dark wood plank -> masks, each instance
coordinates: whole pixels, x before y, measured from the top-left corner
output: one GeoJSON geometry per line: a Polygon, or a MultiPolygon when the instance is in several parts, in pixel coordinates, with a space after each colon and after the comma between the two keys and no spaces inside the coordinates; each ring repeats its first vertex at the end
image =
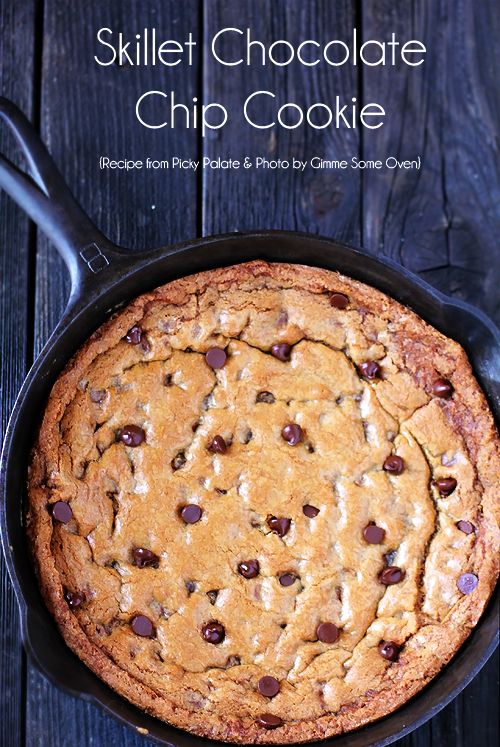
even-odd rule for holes
{"type": "MultiPolygon", "coordinates": [[[[31,360],[30,346],[32,318],[29,294],[30,247],[34,248],[34,235],[26,215],[2,192],[0,198],[0,315],[2,322],[2,333],[0,337],[0,429],[3,436],[14,401],[31,360]]],[[[18,609],[2,555],[0,559],[0,624],[3,632],[0,638],[0,744],[16,746],[24,742],[24,709],[25,657],[19,633],[18,609]]],[[[33,31],[36,13],[37,0],[28,0],[22,3],[9,2],[0,4],[0,27],[2,31],[2,53],[0,61],[0,90],[4,96],[11,98],[30,115],[32,109],[34,57],[33,31]]],[[[0,125],[0,151],[21,165],[22,161],[12,139],[7,136],[4,127],[0,125]]]]}
{"type": "Polygon", "coordinates": [[[463,736],[463,747],[468,747],[468,744],[480,744],[480,738],[484,745],[491,745],[495,747],[499,742],[499,724],[498,693],[500,689],[500,652],[498,648],[495,653],[479,675],[467,688],[460,698],[461,710],[458,730],[463,736]],[[480,730],[475,728],[477,721],[481,721],[480,730]]]}
{"type": "MultiPolygon", "coordinates": [[[[268,159],[290,159],[294,156],[303,160],[315,155],[332,159],[358,155],[359,143],[358,130],[333,129],[315,130],[306,125],[293,130],[278,128],[262,130],[252,128],[243,118],[242,106],[249,93],[260,90],[275,92],[281,104],[292,101],[304,108],[318,101],[334,102],[336,95],[347,102],[359,92],[355,69],[325,66],[305,67],[295,60],[287,67],[251,65],[228,67],[214,61],[210,49],[211,39],[220,28],[235,27],[244,31],[251,26],[252,38],[268,44],[283,37],[294,43],[310,38],[326,41],[330,38],[347,35],[355,23],[353,3],[348,0],[338,0],[333,13],[330,0],[306,3],[301,0],[263,0],[257,4],[251,0],[233,2],[224,0],[207,4],[205,17],[204,102],[217,101],[230,108],[232,116],[224,127],[203,139],[203,154],[209,157],[236,158],[263,156],[268,159]]],[[[352,171],[313,171],[307,168],[304,172],[253,170],[244,171],[204,171],[203,234],[266,228],[299,230],[330,235],[357,244],[360,238],[359,175],[352,171]]],[[[241,58],[241,38],[233,33],[221,47],[228,60],[241,58]]]]}
{"type": "Polygon", "coordinates": [[[422,169],[418,171],[366,171],[363,175],[363,244],[370,251],[392,257],[447,293],[476,304],[492,315],[498,315],[499,297],[496,288],[499,257],[498,238],[500,231],[500,177],[498,143],[498,127],[500,119],[500,91],[497,83],[500,72],[500,47],[496,42],[500,33],[500,15],[495,0],[472,3],[467,0],[438,0],[431,2],[382,0],[376,3],[362,3],[362,29],[364,38],[385,39],[393,31],[402,39],[421,39],[427,46],[426,62],[416,68],[366,67],[363,71],[363,96],[365,101],[378,101],[388,110],[387,122],[380,130],[363,133],[363,158],[371,159],[394,155],[400,158],[422,157],[422,169]]]}
{"type": "Polygon", "coordinates": [[[152,747],[153,742],[129,728],[121,725],[117,720],[106,714],[98,707],[62,693],[51,685],[36,670],[30,669],[28,679],[28,690],[26,734],[26,747],[87,747],[92,744],[98,747],[114,747],[118,745],[125,747],[152,747]]]}
{"type": "Polygon", "coordinates": [[[458,697],[430,721],[405,738],[395,742],[395,747],[427,747],[432,744],[442,747],[494,747],[498,744],[498,698],[499,676],[499,654],[498,649],[481,672],[458,697]]]}
{"type": "MultiPolygon", "coordinates": [[[[162,158],[177,154],[194,157],[198,148],[196,131],[180,129],[147,130],[135,120],[134,108],[137,97],[146,90],[178,88],[188,100],[195,94],[199,74],[196,66],[182,70],[124,66],[99,67],[92,58],[98,50],[94,37],[98,29],[105,26],[131,37],[148,26],[187,37],[188,32],[198,35],[198,0],[130,3],[90,1],[85,3],[83,19],[81,4],[47,0],[45,4],[41,124],[42,136],[77,198],[102,230],[117,242],[135,249],[142,249],[195,236],[197,223],[197,177],[189,172],[142,171],[131,173],[98,170],[99,155],[108,155],[112,158],[162,158]]],[[[146,743],[144,739],[92,706],[58,691],[31,666],[28,670],[26,740],[28,746],[53,747],[126,744],[132,746],[146,743]]],[[[36,291],[35,348],[39,352],[62,312],[69,287],[64,264],[46,240],[41,236],[38,243],[36,291]]]]}

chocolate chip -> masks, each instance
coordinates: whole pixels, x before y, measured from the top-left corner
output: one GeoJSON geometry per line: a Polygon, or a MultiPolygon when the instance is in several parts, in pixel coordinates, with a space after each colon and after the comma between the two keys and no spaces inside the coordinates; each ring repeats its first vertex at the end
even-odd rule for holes
{"type": "Polygon", "coordinates": [[[273,394],[270,392],[266,391],[262,391],[257,394],[256,401],[257,403],[261,403],[272,404],[275,402],[275,398],[273,394]]]}
{"type": "Polygon", "coordinates": [[[189,524],[193,524],[198,522],[202,515],[202,509],[196,504],[188,504],[182,508],[181,513],[181,517],[185,523],[189,524]]]}
{"type": "Polygon", "coordinates": [[[404,471],[405,465],[404,460],[400,456],[394,455],[389,455],[385,460],[383,465],[383,469],[388,472],[392,474],[399,475],[404,471]]]}
{"type": "Polygon", "coordinates": [[[438,378],[433,382],[432,387],[432,394],[436,397],[446,399],[450,399],[454,393],[454,389],[450,381],[444,378],[438,378]]]}
{"type": "Polygon", "coordinates": [[[146,353],[150,351],[151,350],[151,346],[146,336],[143,336],[141,340],[140,346],[142,350],[146,353]]]}
{"type": "Polygon", "coordinates": [[[171,467],[174,472],[182,468],[186,464],[187,460],[186,456],[184,451],[180,451],[171,461],[171,467]]]}
{"type": "Polygon", "coordinates": [[[316,635],[319,641],[329,644],[334,643],[339,638],[340,632],[337,626],[330,622],[323,622],[318,625],[316,631],[316,635]]]}
{"type": "Polygon", "coordinates": [[[196,583],[190,580],[185,582],[185,587],[189,595],[196,591],[196,583]]]}
{"type": "Polygon", "coordinates": [[[129,424],[120,429],[117,434],[117,439],[129,447],[137,447],[145,441],[146,437],[145,431],[140,427],[133,424],[129,424]]]}
{"type": "Polygon", "coordinates": [[[447,497],[451,495],[454,491],[457,486],[457,482],[455,478],[450,477],[446,478],[441,478],[433,481],[433,486],[437,488],[441,496],[447,497]]]}
{"type": "Polygon", "coordinates": [[[366,361],[358,364],[358,369],[362,376],[368,379],[372,380],[380,377],[381,373],[381,368],[379,364],[375,361],[366,361]]]}
{"type": "Polygon", "coordinates": [[[469,573],[465,573],[460,575],[457,581],[457,586],[460,591],[464,594],[469,594],[473,592],[476,588],[478,584],[478,578],[475,574],[469,573]]]}
{"type": "Polygon", "coordinates": [[[131,622],[131,626],[134,633],[142,637],[152,637],[154,632],[154,628],[153,624],[149,618],[143,615],[139,614],[132,618],[131,622]]]}
{"type": "Polygon", "coordinates": [[[280,689],[280,685],[279,681],[275,678],[271,676],[263,676],[259,681],[257,686],[260,694],[266,697],[271,698],[275,696],[279,693],[280,689]]]}
{"type": "Polygon", "coordinates": [[[142,330],[140,326],[135,325],[129,329],[125,337],[126,341],[131,344],[136,345],[140,343],[142,338],[142,330]]]}
{"type": "Polygon", "coordinates": [[[156,554],[149,549],[141,547],[137,547],[139,548],[134,548],[132,552],[134,564],[141,569],[147,567],[158,567],[160,559],[156,554]]]}
{"type": "Polygon", "coordinates": [[[221,348],[216,347],[212,347],[206,352],[205,357],[206,362],[211,368],[215,369],[219,369],[223,367],[226,361],[227,357],[225,350],[221,348]]]}
{"type": "Polygon", "coordinates": [[[367,543],[372,544],[381,544],[384,540],[386,533],[384,529],[374,524],[369,524],[364,528],[363,532],[363,536],[367,543]]]}
{"type": "Polygon", "coordinates": [[[475,527],[474,526],[471,522],[464,520],[459,520],[456,524],[456,525],[458,529],[466,534],[470,534],[474,532],[475,531],[475,527]]]}
{"type": "Polygon", "coordinates": [[[164,379],[164,386],[168,387],[172,386],[173,382],[173,374],[171,373],[168,374],[167,373],[164,379]]]}
{"type": "Polygon", "coordinates": [[[211,621],[203,625],[201,632],[204,640],[212,644],[219,644],[224,640],[225,636],[225,630],[223,625],[217,621],[211,621]]]}
{"type": "Polygon", "coordinates": [[[381,656],[387,660],[393,662],[398,661],[401,648],[398,644],[392,641],[383,641],[378,645],[378,650],[381,656]]]}
{"type": "Polygon", "coordinates": [[[394,566],[389,566],[380,573],[379,579],[382,584],[387,585],[392,585],[401,582],[405,576],[405,572],[401,568],[394,566]]]}
{"type": "Polygon", "coordinates": [[[280,343],[272,345],[271,350],[271,354],[276,358],[282,361],[289,361],[292,348],[290,344],[284,343],[280,343]]]}
{"type": "Polygon", "coordinates": [[[90,389],[90,398],[93,403],[98,404],[102,403],[106,398],[107,394],[107,391],[103,389],[99,390],[90,389]]]}
{"type": "Polygon", "coordinates": [[[297,577],[292,573],[285,573],[279,576],[279,582],[282,586],[287,587],[293,585],[296,580],[297,577]]]}
{"type": "Polygon", "coordinates": [[[298,424],[294,423],[290,423],[283,427],[281,434],[283,438],[288,444],[292,446],[296,445],[302,441],[303,437],[303,433],[302,429],[298,424]]]}
{"type": "Polygon", "coordinates": [[[75,609],[79,607],[86,601],[86,597],[83,592],[66,590],[64,593],[64,597],[70,609],[75,609]]]}
{"type": "Polygon", "coordinates": [[[349,299],[347,295],[339,292],[334,292],[330,297],[330,302],[331,306],[340,310],[346,309],[349,303],[349,299]]]}
{"type": "Polygon", "coordinates": [[[57,521],[64,524],[68,523],[73,517],[73,513],[71,508],[67,502],[63,501],[58,501],[53,504],[51,510],[53,518],[57,521]]]}
{"type": "Polygon", "coordinates": [[[275,532],[278,536],[283,537],[286,535],[290,528],[291,523],[291,519],[282,517],[276,517],[272,516],[267,519],[267,523],[270,529],[275,532]]]}
{"type": "Polygon", "coordinates": [[[279,727],[283,725],[283,721],[280,717],[273,714],[266,714],[261,714],[258,718],[258,722],[261,727],[268,729],[274,729],[279,727]]]}
{"type": "Polygon", "coordinates": [[[225,489],[219,488],[215,488],[215,492],[216,492],[221,495],[226,495],[228,491],[225,489]]]}
{"type": "Polygon", "coordinates": [[[227,450],[227,445],[225,439],[221,435],[217,435],[213,437],[213,438],[208,448],[213,453],[225,454],[227,450]]]}
{"type": "Polygon", "coordinates": [[[243,561],[238,564],[238,571],[244,578],[249,579],[254,578],[259,575],[260,569],[260,565],[258,560],[254,559],[253,560],[243,561]]]}
{"type": "Polygon", "coordinates": [[[210,603],[210,604],[214,605],[217,599],[218,594],[218,590],[211,590],[206,593],[206,594],[209,599],[210,603]]]}
{"type": "Polygon", "coordinates": [[[305,504],[303,507],[303,512],[305,516],[309,518],[313,518],[317,516],[319,513],[320,509],[317,508],[309,504],[305,504]]]}

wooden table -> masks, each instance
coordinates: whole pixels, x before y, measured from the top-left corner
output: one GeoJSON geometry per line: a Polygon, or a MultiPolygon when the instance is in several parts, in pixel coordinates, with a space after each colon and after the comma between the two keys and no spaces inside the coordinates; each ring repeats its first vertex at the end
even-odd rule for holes
{"type": "MultiPolygon", "coordinates": [[[[449,294],[469,301],[496,315],[500,231],[498,135],[500,120],[500,13],[496,0],[377,0],[357,3],[349,0],[127,0],[85,0],[1,0],[2,42],[0,92],[18,103],[38,127],[77,198],[104,232],[117,242],[137,250],[206,234],[266,227],[294,229],[337,237],[381,256],[392,257],[449,294]],[[224,26],[251,27],[256,39],[347,38],[355,25],[364,38],[387,39],[393,30],[399,37],[423,39],[428,49],[425,65],[412,69],[333,67],[223,67],[214,63],[207,51],[195,56],[195,65],[181,69],[122,66],[99,67],[94,61],[96,31],[105,25],[129,36],[149,25],[182,40],[191,31],[198,44],[224,26]],[[181,99],[219,100],[236,112],[247,94],[259,88],[279,92],[280,99],[304,104],[350,97],[382,103],[389,115],[380,130],[338,129],[257,130],[243,125],[238,117],[204,139],[196,129],[148,130],[134,120],[134,102],[144,90],[175,89],[181,99]],[[99,171],[98,156],[139,158],[264,156],[268,158],[351,158],[422,158],[422,170],[272,171],[119,171],[99,171]]],[[[54,249],[8,198],[1,194],[0,247],[1,275],[1,408],[3,429],[24,375],[60,316],[69,289],[66,272],[54,249]]],[[[14,597],[2,565],[1,590],[0,746],[27,745],[44,747],[144,745],[145,741],[94,707],[58,691],[35,670],[23,652],[14,597]]],[[[454,703],[398,745],[489,747],[498,744],[496,698],[499,660],[494,658],[454,703]]],[[[2,148],[13,156],[13,143],[2,133],[2,148]]]]}

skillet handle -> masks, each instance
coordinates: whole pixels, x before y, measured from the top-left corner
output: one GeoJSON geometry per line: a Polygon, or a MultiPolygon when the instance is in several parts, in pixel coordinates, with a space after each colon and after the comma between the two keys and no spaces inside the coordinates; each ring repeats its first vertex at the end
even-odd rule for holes
{"type": "Polygon", "coordinates": [[[0,153],[0,185],[28,214],[54,244],[63,258],[70,272],[72,288],[69,306],[85,293],[85,288],[97,285],[95,276],[107,269],[113,259],[115,264],[127,256],[125,252],[113,244],[99,231],[75,200],[54,162],[30,122],[16,105],[5,97],[0,97],[0,117],[15,137],[27,161],[31,178],[0,153]]]}

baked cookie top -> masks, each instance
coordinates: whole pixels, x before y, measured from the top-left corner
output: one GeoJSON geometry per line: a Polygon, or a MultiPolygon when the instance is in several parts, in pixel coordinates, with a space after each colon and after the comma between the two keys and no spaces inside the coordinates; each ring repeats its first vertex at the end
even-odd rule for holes
{"type": "Polygon", "coordinates": [[[30,469],[28,527],[43,593],[68,645],[108,684],[149,713],[194,733],[230,741],[285,743],[318,739],[353,728],[388,713],[417,692],[452,656],[479,618],[498,575],[498,443],[491,414],[462,349],[404,307],[373,288],[339,274],[315,268],[258,261],[178,279],[136,299],[89,338],[56,382],[47,406],[30,469]]]}

